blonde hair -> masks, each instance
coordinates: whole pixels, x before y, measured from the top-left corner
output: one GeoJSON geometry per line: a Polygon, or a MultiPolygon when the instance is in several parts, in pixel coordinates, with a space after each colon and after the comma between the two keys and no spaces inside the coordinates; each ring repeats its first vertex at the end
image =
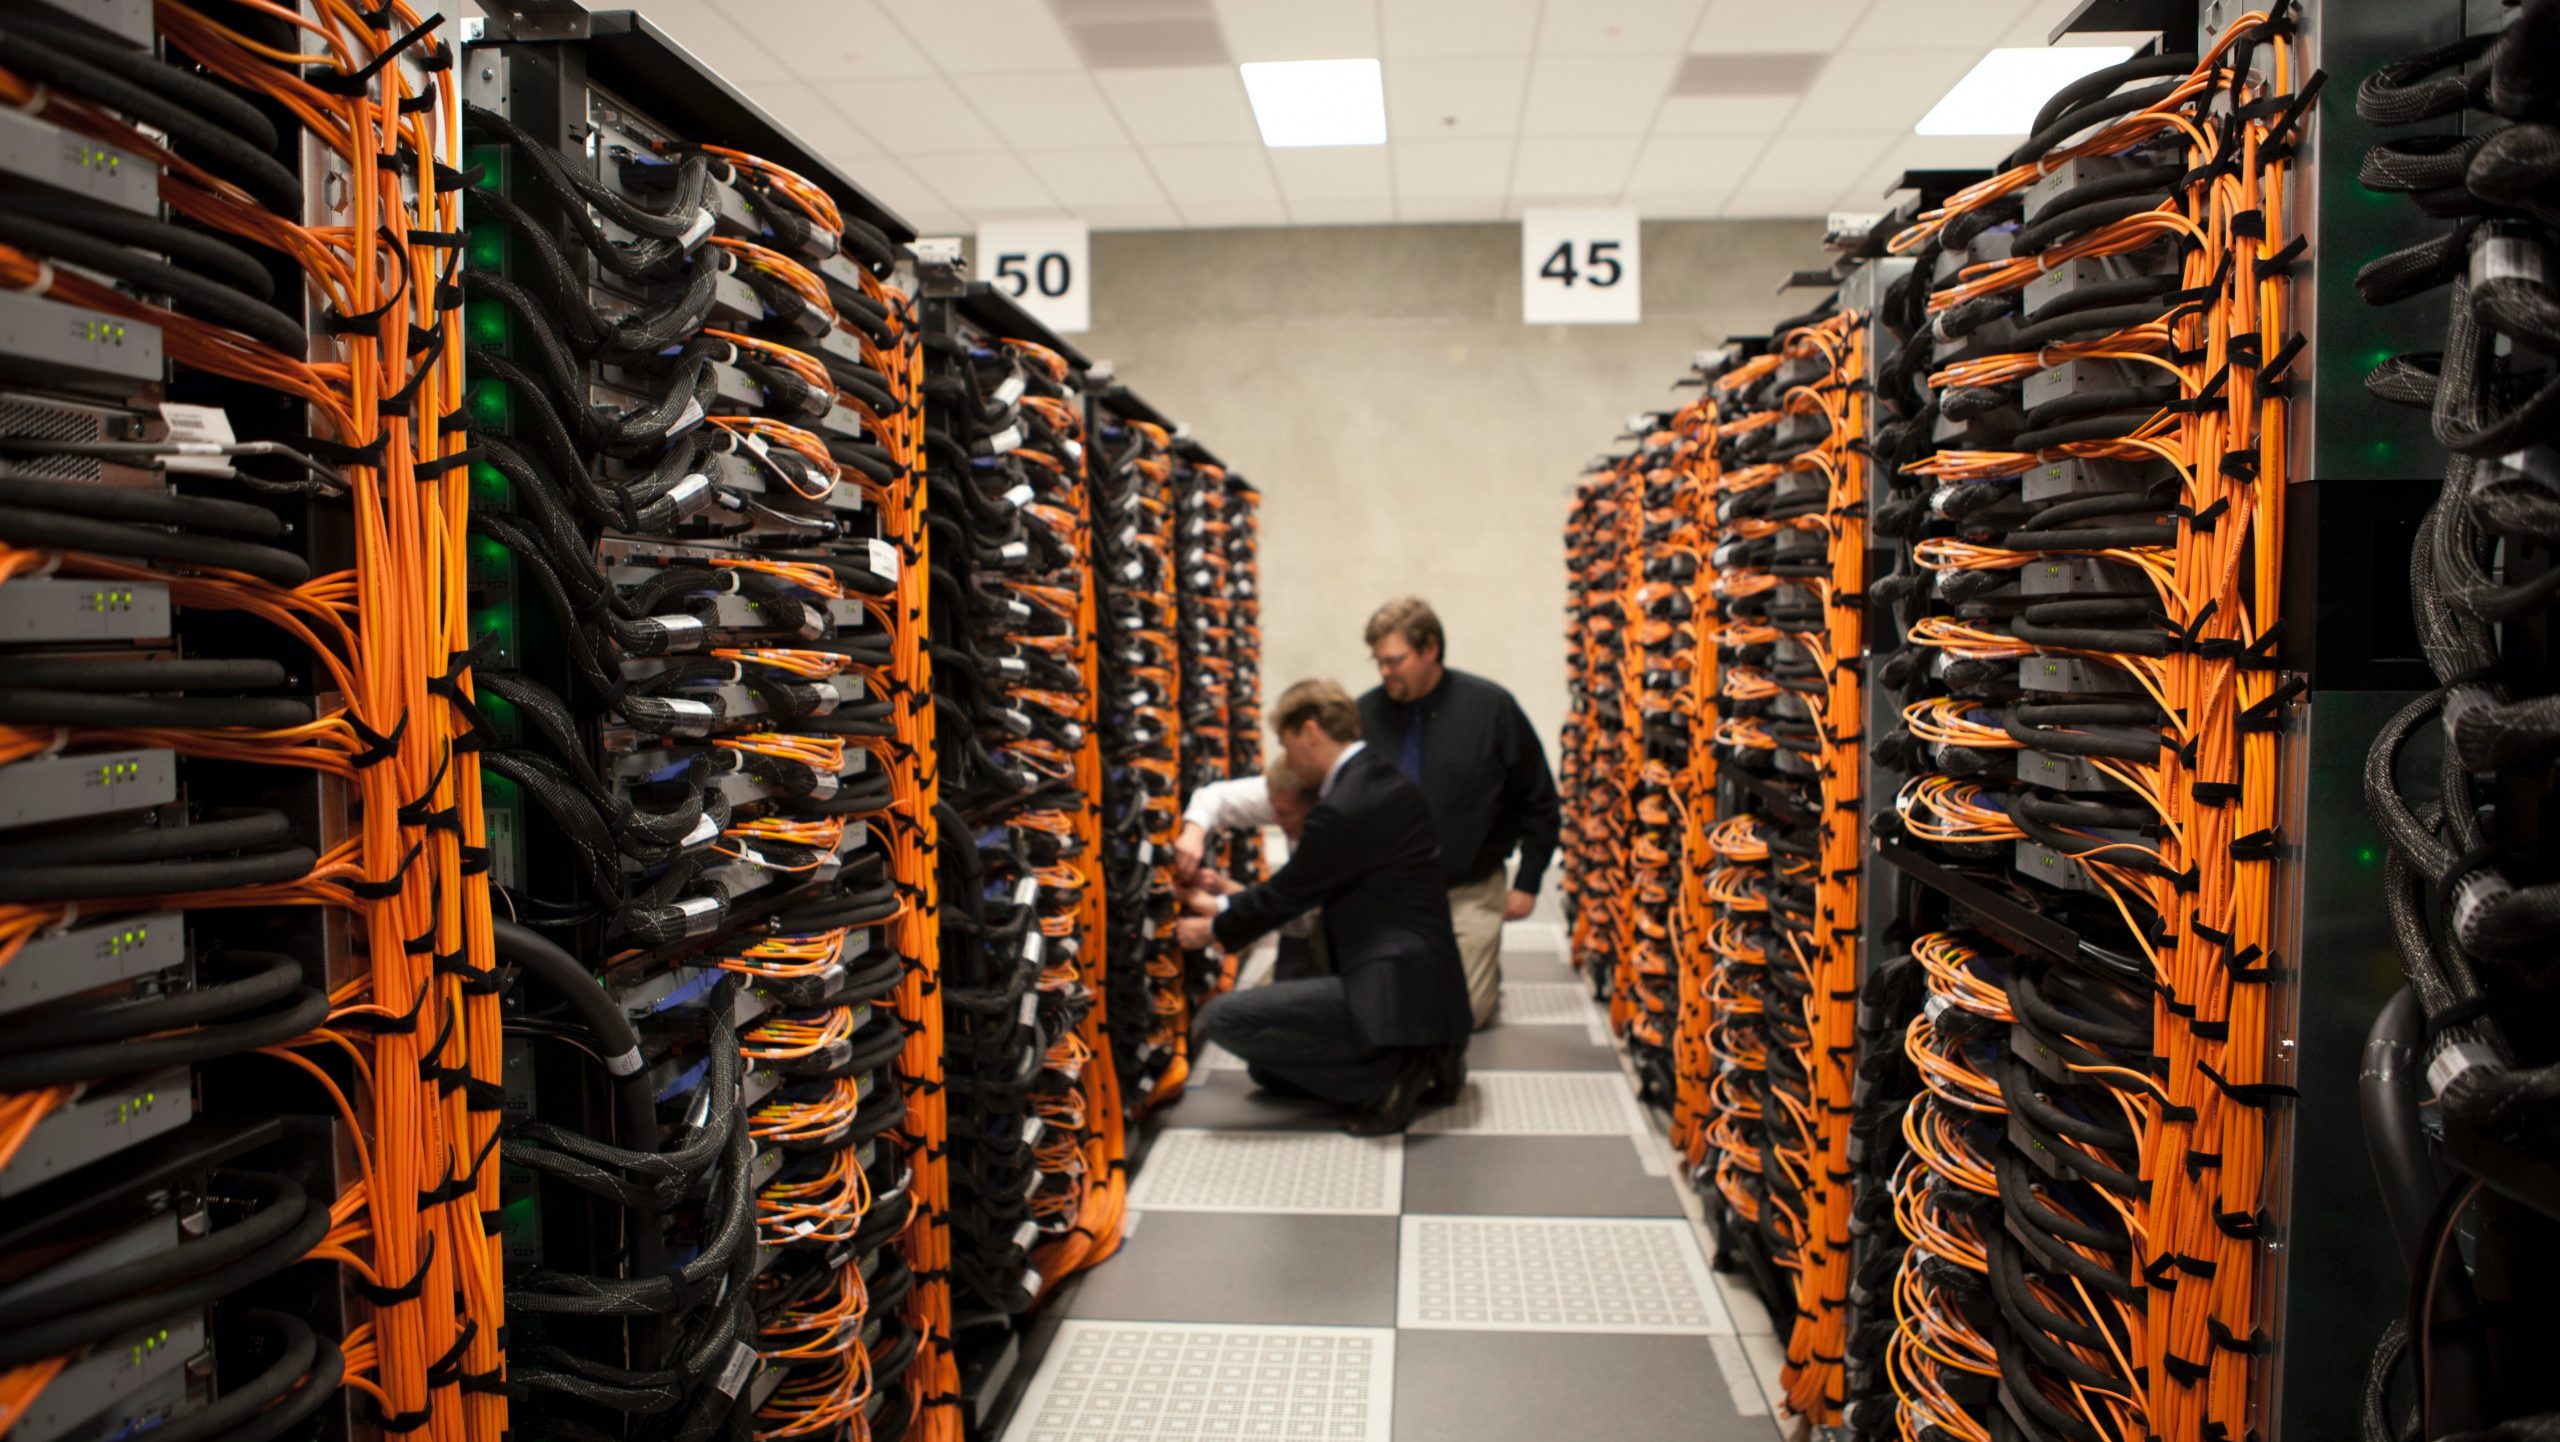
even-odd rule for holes
{"type": "Polygon", "coordinates": [[[1317,788],[1306,781],[1290,764],[1285,755],[1275,755],[1264,767],[1262,774],[1268,789],[1275,799],[1283,793],[1312,799],[1317,788]]]}

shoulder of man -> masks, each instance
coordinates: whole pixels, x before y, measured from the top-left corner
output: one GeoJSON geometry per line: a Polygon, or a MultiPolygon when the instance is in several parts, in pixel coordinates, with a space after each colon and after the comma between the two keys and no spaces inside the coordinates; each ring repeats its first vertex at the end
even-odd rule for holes
{"type": "Polygon", "coordinates": [[[1451,668],[1446,673],[1446,684],[1450,684],[1453,694],[1465,694],[1488,701],[1499,702],[1512,702],[1511,693],[1499,683],[1483,676],[1451,668]]]}

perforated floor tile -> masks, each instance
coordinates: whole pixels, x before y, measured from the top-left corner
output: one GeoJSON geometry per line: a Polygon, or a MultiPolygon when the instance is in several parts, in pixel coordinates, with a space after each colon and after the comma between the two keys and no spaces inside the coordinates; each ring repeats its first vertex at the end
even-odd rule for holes
{"type": "Polygon", "coordinates": [[[1391,1216],[1400,1210],[1403,1169],[1402,1137],[1356,1138],[1336,1132],[1237,1132],[1173,1129],[1160,1134],[1135,1183],[1129,1204],[1133,1209],[1247,1212],[1309,1212],[1391,1216]]]}
{"type": "Polygon", "coordinates": [[[1417,1329],[1699,1335],[1729,1334],[1733,1330],[1711,1283],[1705,1262],[1684,1221],[1672,1220],[1407,1215],[1401,1221],[1398,1326],[1417,1329]]]}
{"type": "Polygon", "coordinates": [[[1472,1071],[1467,1087],[1454,1104],[1422,1114],[1410,1129],[1416,1133],[1461,1133],[1491,1135],[1639,1135],[1645,1124],[1621,1072],[1472,1071]]]}
{"type": "Polygon", "coordinates": [[[1231,1052],[1214,1042],[1203,1048],[1194,1060],[1195,1069],[1202,1072],[1227,1071],[1243,1071],[1244,1062],[1231,1052]]]}
{"type": "Polygon", "coordinates": [[[1508,982],[1501,989],[1500,1022],[1505,1025],[1584,1025],[1592,1007],[1581,984],[1569,982],[1508,982]]]}
{"type": "Polygon", "coordinates": [[[1072,1320],[1063,1323],[1008,1428],[1004,1442],[1237,1442],[1271,1438],[1276,1442],[1388,1442],[1392,1425],[1396,1334],[1385,1328],[1256,1327],[1072,1320]]]}

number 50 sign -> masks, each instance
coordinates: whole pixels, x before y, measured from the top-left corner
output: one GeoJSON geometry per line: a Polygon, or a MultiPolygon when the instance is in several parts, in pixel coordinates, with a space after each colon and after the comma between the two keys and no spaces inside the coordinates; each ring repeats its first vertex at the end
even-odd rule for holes
{"type": "Polygon", "coordinates": [[[1637,213],[1628,210],[1534,209],[1522,213],[1522,317],[1525,323],[1630,323],[1640,320],[1640,234],[1637,213]]]}
{"type": "Polygon", "coordinates": [[[1086,331],[1090,324],[1089,236],[1083,221],[992,222],[979,228],[972,264],[974,276],[988,281],[1053,330],[1063,333],[1086,331]]]}

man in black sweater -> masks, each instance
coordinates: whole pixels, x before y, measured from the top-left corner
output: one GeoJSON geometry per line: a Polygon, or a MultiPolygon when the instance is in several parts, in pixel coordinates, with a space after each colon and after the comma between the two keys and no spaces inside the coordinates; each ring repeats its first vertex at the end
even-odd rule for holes
{"type": "Polygon", "coordinates": [[[1306,1092],[1359,1110],[1347,1126],[1357,1136],[1402,1131],[1421,1105],[1453,1099],[1464,1081],[1463,1055],[1471,1024],[1465,982],[1442,888],[1431,816],[1420,791],[1390,763],[1359,741],[1357,711],[1344,689],[1329,681],[1303,681],[1287,689],[1273,708],[1272,725],[1298,783],[1313,783],[1318,798],[1285,865],[1268,880],[1227,897],[1200,900],[1176,930],[1186,949],[1215,943],[1235,952],[1294,916],[1318,907],[1335,974],[1240,990],[1212,1000],[1201,1016],[1202,1033],[1241,1058],[1259,1083],[1306,1092]]]}
{"type": "Polygon", "coordinates": [[[1365,741],[1418,783],[1431,809],[1451,916],[1466,975],[1473,1023],[1480,1030],[1498,1015],[1502,923],[1529,916],[1544,871],[1558,844],[1561,820],[1558,794],[1541,742],[1514,697],[1493,681],[1444,667],[1445,631],[1431,607],[1419,597],[1403,597],[1379,608],[1364,633],[1383,683],[1358,701],[1365,741]],[[1504,865],[1516,846],[1518,870],[1506,880],[1504,865]]]}

